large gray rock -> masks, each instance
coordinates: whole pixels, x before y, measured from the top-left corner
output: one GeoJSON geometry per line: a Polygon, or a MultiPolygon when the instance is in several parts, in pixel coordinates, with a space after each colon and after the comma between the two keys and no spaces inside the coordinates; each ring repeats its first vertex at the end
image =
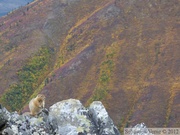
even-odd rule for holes
{"type": "Polygon", "coordinates": [[[59,134],[64,135],[72,134],[73,135],[79,135],[77,134],[81,132],[86,133],[90,133],[91,121],[87,118],[88,110],[84,108],[82,104],[81,104],[79,100],[71,99],[68,100],[65,100],[57,103],[50,107],[49,112],[49,121],[52,121],[56,124],[52,126],[54,126],[58,125],[58,127],[55,127],[57,130],[59,134]],[[54,122],[55,121],[57,122],[54,122]]]}
{"type": "Polygon", "coordinates": [[[6,134],[11,135],[45,135],[53,133],[53,132],[48,124],[48,123],[43,120],[43,117],[33,117],[24,115],[20,115],[16,112],[14,112],[9,115],[10,117],[9,121],[7,122],[6,127],[3,131],[2,133],[6,135],[6,134]]]}
{"type": "Polygon", "coordinates": [[[152,135],[154,134],[150,133],[148,129],[144,123],[140,123],[142,124],[138,124],[132,128],[130,133],[128,134],[131,135],[152,135]]]}
{"type": "Polygon", "coordinates": [[[7,108],[4,108],[0,103],[0,131],[2,129],[10,118],[10,113],[5,109],[7,108]]]}
{"type": "Polygon", "coordinates": [[[0,114],[3,114],[2,118],[7,120],[6,121],[6,127],[3,131],[2,133],[4,134],[13,135],[120,135],[119,131],[117,129],[114,125],[112,120],[109,116],[106,110],[102,104],[101,102],[93,102],[90,106],[89,108],[85,108],[81,103],[79,100],[71,99],[68,100],[65,100],[57,103],[53,105],[49,108],[49,111],[46,109],[41,112],[37,117],[32,117],[28,115],[20,115],[16,112],[10,113],[4,108],[0,110],[0,114]],[[1,113],[1,112],[5,112],[6,113],[1,113]]]}
{"type": "Polygon", "coordinates": [[[114,125],[112,120],[109,116],[105,108],[101,102],[97,101],[96,101],[92,103],[89,108],[89,111],[92,116],[92,119],[94,122],[96,128],[97,126],[98,134],[103,135],[116,135],[120,134],[118,130],[114,125]]]}
{"type": "Polygon", "coordinates": [[[71,99],[63,101],[57,103],[50,107],[49,114],[49,121],[53,121],[53,127],[55,127],[59,134],[64,135],[77,135],[81,133],[82,134],[89,134],[108,135],[118,135],[120,134],[116,127],[114,125],[106,110],[102,104],[101,102],[94,102],[90,105],[89,109],[87,109],[81,104],[79,100],[71,99]]]}

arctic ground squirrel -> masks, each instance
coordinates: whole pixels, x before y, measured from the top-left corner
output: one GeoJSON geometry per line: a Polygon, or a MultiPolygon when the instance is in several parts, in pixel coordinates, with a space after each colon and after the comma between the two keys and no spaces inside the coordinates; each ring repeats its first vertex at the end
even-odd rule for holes
{"type": "Polygon", "coordinates": [[[45,105],[45,96],[42,94],[38,94],[37,97],[32,99],[29,103],[30,115],[34,116],[38,114],[44,109],[45,105]]]}

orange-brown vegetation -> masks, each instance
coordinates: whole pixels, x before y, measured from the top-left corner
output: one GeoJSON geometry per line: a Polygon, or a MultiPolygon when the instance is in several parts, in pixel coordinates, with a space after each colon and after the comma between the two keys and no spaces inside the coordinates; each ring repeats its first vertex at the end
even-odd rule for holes
{"type": "Polygon", "coordinates": [[[101,100],[106,107],[110,115],[121,131],[126,127],[133,126],[138,123],[144,122],[149,127],[179,127],[180,125],[180,60],[180,38],[179,40],[180,30],[179,9],[180,5],[179,1],[175,0],[168,1],[146,0],[142,1],[136,0],[115,0],[80,0],[76,1],[38,0],[30,4],[15,11],[7,16],[0,19],[0,81],[1,85],[0,92],[0,99],[7,108],[13,110],[22,108],[26,106],[26,102],[39,92],[43,93],[47,97],[46,106],[47,107],[60,100],[71,98],[75,98],[79,99],[86,105],[95,100],[101,100]],[[24,84],[18,73],[30,64],[28,63],[35,58],[39,59],[41,55],[40,51],[43,47],[48,48],[48,62],[43,67],[41,72],[33,75],[37,79],[30,89],[30,93],[26,95],[26,99],[21,99],[23,102],[16,109],[7,99],[5,103],[3,98],[11,89],[14,84],[19,85],[24,84]]]}

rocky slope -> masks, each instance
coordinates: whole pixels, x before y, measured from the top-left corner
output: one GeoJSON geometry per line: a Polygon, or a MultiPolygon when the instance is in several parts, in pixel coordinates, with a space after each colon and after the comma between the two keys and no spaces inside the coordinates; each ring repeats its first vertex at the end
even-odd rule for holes
{"type": "Polygon", "coordinates": [[[48,107],[61,100],[72,98],[78,99],[84,104],[89,105],[92,101],[99,100],[104,104],[116,125],[122,130],[124,127],[133,126],[140,122],[145,122],[148,127],[180,127],[180,113],[179,105],[180,101],[180,62],[179,17],[180,3],[176,0],[165,0],[161,1],[155,0],[91,0],[37,0],[30,4],[15,11],[7,16],[0,19],[0,102],[9,110],[26,110],[26,105],[30,99],[40,92],[44,94],[48,97],[46,102],[48,107]]]}
{"type": "Polygon", "coordinates": [[[26,114],[22,115],[20,115],[15,112],[11,113],[1,106],[0,111],[0,126],[1,132],[2,134],[15,135],[25,135],[23,134],[30,135],[74,135],[120,135],[119,131],[118,130],[109,116],[101,102],[97,102],[97,101],[92,103],[89,108],[85,108],[80,102],[79,100],[71,99],[63,101],[62,101],[55,104],[50,107],[49,110],[45,109],[36,117],[32,117],[26,114]],[[4,127],[3,131],[2,127],[4,127]]]}

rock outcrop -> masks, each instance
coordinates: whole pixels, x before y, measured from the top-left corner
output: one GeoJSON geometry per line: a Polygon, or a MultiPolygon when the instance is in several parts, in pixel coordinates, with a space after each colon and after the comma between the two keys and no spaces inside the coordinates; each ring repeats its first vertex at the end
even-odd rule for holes
{"type": "Polygon", "coordinates": [[[10,118],[10,114],[5,108],[1,106],[1,103],[0,105],[0,129],[3,129],[10,118]]]}
{"type": "Polygon", "coordinates": [[[153,135],[148,129],[144,123],[140,123],[142,124],[137,124],[137,125],[130,129],[129,135],[153,135]]]}
{"type": "Polygon", "coordinates": [[[120,133],[117,128],[113,123],[102,103],[98,101],[93,102],[90,106],[89,108],[85,108],[81,103],[79,100],[71,99],[67,100],[65,100],[57,103],[53,105],[48,109],[50,110],[45,109],[36,117],[32,117],[27,114],[20,115],[16,112],[11,112],[13,113],[8,112],[4,107],[0,106],[0,125],[1,131],[0,133],[6,135],[6,134],[11,135],[120,135],[120,133]]]}

